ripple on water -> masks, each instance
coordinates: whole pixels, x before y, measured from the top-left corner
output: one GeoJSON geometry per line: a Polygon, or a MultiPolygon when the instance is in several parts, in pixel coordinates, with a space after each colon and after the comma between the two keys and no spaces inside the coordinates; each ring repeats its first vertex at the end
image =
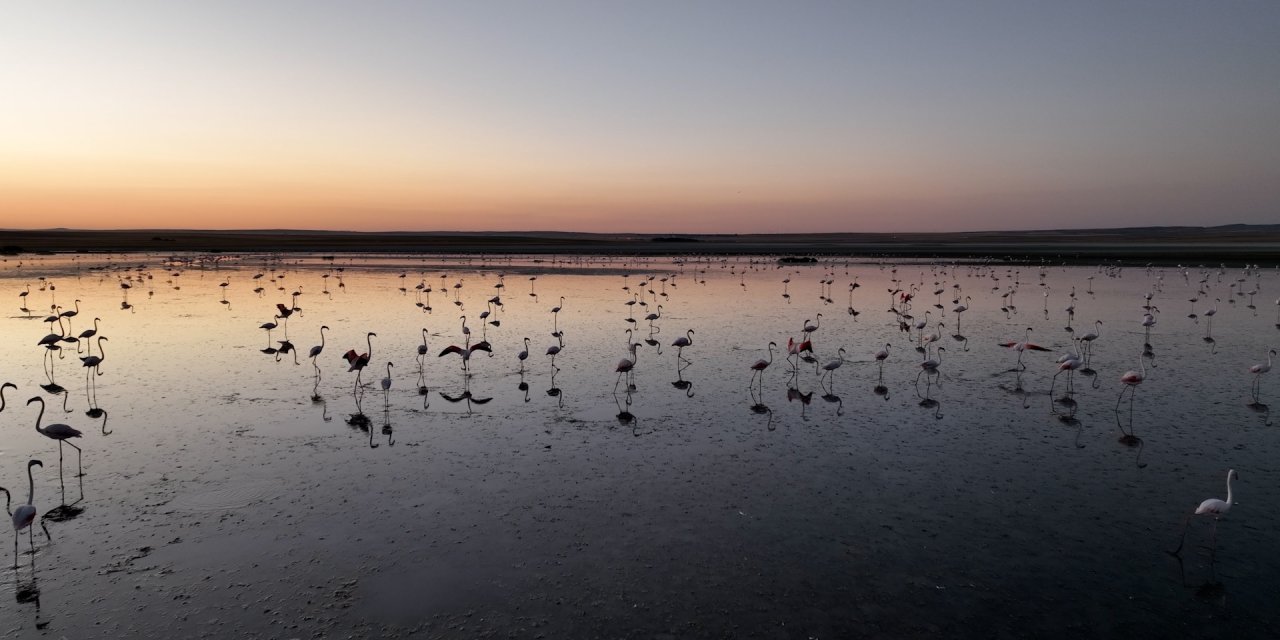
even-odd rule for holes
{"type": "Polygon", "coordinates": [[[253,503],[276,497],[279,489],[275,484],[267,482],[257,482],[216,489],[179,494],[165,506],[172,510],[193,512],[226,510],[245,507],[253,503]]]}

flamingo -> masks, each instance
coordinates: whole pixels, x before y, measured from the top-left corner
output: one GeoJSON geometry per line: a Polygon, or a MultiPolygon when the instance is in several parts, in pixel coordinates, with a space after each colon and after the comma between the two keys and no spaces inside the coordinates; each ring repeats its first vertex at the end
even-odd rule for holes
{"type": "Polygon", "coordinates": [[[520,371],[524,372],[524,363],[529,356],[529,347],[530,339],[526,336],[523,340],[525,348],[517,354],[517,357],[520,362],[520,371]]]}
{"type": "Polygon", "coordinates": [[[553,314],[553,336],[559,337],[561,333],[558,329],[558,314],[564,306],[565,300],[564,296],[561,296],[559,304],[551,309],[551,313],[553,314]]]}
{"type": "Polygon", "coordinates": [[[325,344],[325,340],[324,331],[330,329],[326,326],[320,327],[321,343],[312,347],[309,353],[309,357],[313,359],[313,363],[318,371],[318,364],[315,364],[315,360],[323,351],[325,344]]]}
{"type": "Polygon", "coordinates": [[[812,353],[812,345],[811,341],[806,339],[799,343],[794,342],[794,340],[789,337],[787,347],[789,361],[792,356],[799,356],[801,353],[806,352],[812,353]]]}
{"type": "Polygon", "coordinates": [[[1014,341],[1009,341],[998,343],[1001,347],[1011,348],[1018,352],[1017,364],[1021,369],[1025,370],[1025,365],[1022,361],[1023,353],[1028,350],[1039,351],[1050,351],[1050,349],[1041,346],[1030,342],[1029,338],[1032,328],[1028,327],[1024,335],[1024,340],[1020,342],[1014,341]]]}
{"type": "Polygon", "coordinates": [[[1092,355],[1092,345],[1095,340],[1100,337],[1101,326],[1103,324],[1101,320],[1095,320],[1095,330],[1087,333],[1078,339],[1085,343],[1085,354],[1086,359],[1090,359],[1092,355]]]}
{"type": "MultiPolygon", "coordinates": [[[[34,482],[31,467],[44,465],[40,460],[32,459],[28,463],[29,493],[27,503],[18,507],[12,514],[12,522],[15,533],[15,570],[17,566],[17,558],[18,538],[21,531],[29,527],[29,539],[31,543],[32,553],[34,555],[34,541],[30,536],[33,532],[33,525],[37,512],[33,504],[34,496],[34,482]]],[[[42,520],[41,525],[47,538],[51,538],[42,520]]],[[[5,495],[8,496],[8,490],[5,495]]]]}
{"type": "MultiPolygon", "coordinates": [[[[267,331],[267,344],[270,345],[271,341],[271,331],[278,327],[280,325],[276,322],[267,322],[262,324],[261,324],[259,328],[267,331]]],[[[277,319],[279,318],[273,315],[273,320],[277,319]]]]}
{"type": "Polygon", "coordinates": [[[919,364],[921,369],[917,376],[916,381],[918,394],[918,383],[920,376],[925,375],[928,384],[933,376],[940,376],[939,368],[941,363],[941,354],[945,351],[945,347],[937,347],[935,357],[926,359],[919,364]]]}
{"type": "Polygon", "coordinates": [[[61,316],[51,316],[44,320],[50,323],[50,331],[51,331],[52,323],[56,321],[59,325],[59,333],[55,334],[51,332],[44,337],[36,344],[39,346],[45,346],[56,345],[57,342],[61,341],[65,334],[65,329],[62,327],[61,316]]]}
{"type": "Polygon", "coordinates": [[[1249,372],[1254,375],[1254,379],[1251,388],[1252,395],[1255,400],[1259,397],[1261,375],[1267,373],[1271,370],[1273,357],[1277,355],[1276,349],[1271,349],[1268,353],[1267,361],[1265,364],[1261,363],[1254,364],[1249,368],[1249,372]]]}
{"type": "Polygon", "coordinates": [[[421,333],[422,333],[423,343],[417,347],[417,353],[420,357],[425,355],[429,352],[428,343],[428,331],[426,328],[422,328],[421,333]]]}
{"type": "Polygon", "coordinates": [[[875,360],[879,363],[881,377],[883,373],[883,363],[890,355],[889,351],[892,345],[886,342],[884,349],[882,349],[875,354],[875,360]]]}
{"type": "Polygon", "coordinates": [[[105,355],[101,342],[108,339],[106,336],[98,336],[97,341],[99,351],[99,355],[90,355],[81,358],[84,367],[91,369],[101,376],[100,365],[105,360],[105,355]]]}
{"type": "Polygon", "coordinates": [[[1145,330],[1144,341],[1149,343],[1149,338],[1150,330],[1157,322],[1155,316],[1150,313],[1145,313],[1141,323],[1145,330]]]}
{"type": "MultiPolygon", "coordinates": [[[[638,358],[638,352],[637,347],[639,343],[630,343],[631,360],[625,359],[620,360],[616,366],[615,370],[618,374],[614,389],[615,391],[624,374],[629,375],[633,370],[638,358]]],[[[630,383],[627,388],[630,388],[630,383]]]]}
{"type": "Polygon", "coordinates": [[[687,363],[690,362],[682,357],[682,349],[693,345],[692,338],[694,331],[691,329],[687,331],[686,336],[678,338],[673,342],[671,346],[676,346],[678,349],[678,361],[682,360],[687,363]]]}
{"type": "MultiPolygon", "coordinates": [[[[46,426],[42,429],[40,425],[45,409],[45,404],[43,398],[37,396],[28,400],[28,405],[34,402],[40,402],[40,410],[35,425],[37,432],[51,439],[57,440],[59,444],[60,468],[61,473],[63,455],[62,450],[62,443],[70,438],[77,438],[83,436],[80,431],[68,425],[59,423],[46,426]]],[[[82,449],[73,443],[67,441],[66,444],[76,449],[78,454],[78,475],[83,476],[81,460],[82,456],[82,449]]]]}
{"type": "Polygon", "coordinates": [[[62,317],[68,318],[68,330],[70,327],[70,319],[78,315],[79,311],[79,304],[80,300],[76,299],[74,303],[75,308],[72,310],[68,310],[62,311],[59,315],[62,317]]]}
{"type": "Polygon", "coordinates": [[[663,306],[659,304],[656,312],[652,312],[646,315],[645,318],[649,323],[652,332],[654,328],[653,323],[661,318],[661,313],[663,306]]]}
{"type": "Polygon", "coordinates": [[[768,360],[761,359],[752,364],[750,368],[753,370],[752,382],[758,376],[760,380],[759,386],[762,387],[763,379],[763,371],[772,363],[773,351],[777,346],[775,342],[768,343],[768,352],[769,356],[768,360]]]}
{"type": "Polygon", "coordinates": [[[1054,385],[1056,384],[1056,378],[1065,371],[1068,375],[1067,382],[1067,393],[1070,394],[1072,387],[1072,379],[1075,371],[1083,366],[1082,361],[1074,354],[1068,354],[1059,360],[1058,371],[1054,374],[1050,392],[1050,397],[1052,401],[1054,385]]]}
{"type": "Polygon", "coordinates": [[[357,376],[355,386],[359,387],[363,368],[368,364],[371,358],[371,338],[377,335],[372,332],[367,332],[367,350],[364,354],[359,354],[352,348],[342,356],[349,364],[349,371],[357,371],[357,376]]]}
{"type": "Polygon", "coordinates": [[[965,302],[961,304],[957,304],[953,309],[953,313],[957,314],[957,333],[960,334],[960,314],[968,310],[971,302],[971,296],[965,296],[965,302]]]}
{"type": "Polygon", "coordinates": [[[392,362],[387,362],[386,370],[388,375],[381,380],[381,386],[385,396],[389,391],[392,385],[391,368],[394,366],[392,362]]]}
{"type": "Polygon", "coordinates": [[[803,325],[803,331],[804,337],[808,338],[810,334],[819,330],[820,320],[823,314],[819,313],[816,316],[815,324],[810,325],[808,319],[806,319],[803,325]]]}
{"type": "Polygon", "coordinates": [[[559,371],[559,368],[555,366],[554,362],[557,355],[562,351],[562,344],[555,344],[547,348],[546,355],[551,356],[551,366],[554,371],[559,371]]]}
{"type": "Polygon", "coordinates": [[[837,359],[832,360],[822,366],[825,371],[824,376],[829,376],[833,379],[833,374],[835,370],[841,367],[844,362],[845,350],[844,348],[838,348],[838,355],[837,359]]]}
{"type": "Polygon", "coordinates": [[[94,327],[91,329],[87,329],[81,332],[78,337],[79,341],[85,341],[96,335],[98,331],[98,324],[101,318],[95,317],[94,320],[94,327]]]}
{"type": "Polygon", "coordinates": [[[933,358],[928,358],[920,363],[921,373],[937,374],[941,363],[941,352],[945,351],[945,347],[938,347],[936,350],[936,356],[933,358]]]}
{"type": "Polygon", "coordinates": [[[1179,555],[1185,542],[1186,531],[1191,519],[1196,516],[1203,515],[1212,516],[1214,521],[1211,548],[1216,553],[1216,531],[1218,521],[1227,515],[1233,503],[1232,479],[1238,479],[1238,473],[1233,469],[1229,469],[1227,476],[1227,497],[1225,501],[1217,498],[1210,498],[1203,501],[1194,512],[1186,518],[1180,542],[1177,548],[1169,553],[1173,555],[1179,555]]]}
{"type": "Polygon", "coordinates": [[[442,350],[438,355],[439,358],[451,353],[458,353],[462,359],[464,372],[469,373],[469,361],[473,353],[477,351],[483,351],[488,352],[492,357],[492,351],[490,343],[483,341],[467,347],[460,347],[456,345],[451,345],[442,350]]]}
{"type": "Polygon", "coordinates": [[[1136,371],[1130,370],[1121,376],[1120,381],[1124,386],[1119,394],[1116,407],[1117,412],[1125,391],[1130,391],[1131,399],[1130,407],[1132,412],[1133,397],[1136,392],[1136,387],[1142,384],[1145,378],[1145,363],[1140,356],[1140,371],[1136,371]]]}

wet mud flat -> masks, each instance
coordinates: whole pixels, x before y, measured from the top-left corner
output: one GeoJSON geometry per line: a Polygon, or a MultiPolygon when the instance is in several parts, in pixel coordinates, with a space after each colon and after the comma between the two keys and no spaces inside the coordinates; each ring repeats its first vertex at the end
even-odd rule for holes
{"type": "Polygon", "coordinates": [[[129,269],[75,269],[67,255],[7,262],[0,290],[23,291],[37,310],[79,300],[73,333],[100,315],[106,350],[103,376],[87,374],[69,344],[62,359],[42,353],[43,313],[0,315],[9,406],[0,417],[0,482],[26,500],[25,460],[40,457],[34,496],[53,537],[20,538],[18,570],[0,570],[0,635],[7,637],[920,637],[1267,637],[1280,621],[1272,602],[1280,565],[1280,473],[1272,463],[1280,448],[1269,410],[1280,390],[1270,378],[1251,401],[1244,367],[1276,345],[1276,270],[961,265],[833,259],[793,264],[745,257],[728,261],[588,259],[582,271],[547,271],[534,281],[502,275],[479,259],[405,273],[403,256],[354,256],[338,288],[335,269],[312,255],[199,270],[154,255],[107,261],[129,269]],[[1221,494],[1226,467],[1240,469],[1238,509],[1220,524],[1216,555],[1209,553],[1210,521],[1194,521],[1182,558],[1169,556],[1185,516],[1202,498],[1221,494]],[[77,479],[74,451],[59,472],[57,445],[32,429],[36,411],[24,399],[45,396],[48,415],[83,430],[85,476],[77,479]],[[889,294],[900,282],[922,288],[911,313],[930,320],[946,349],[938,375],[923,377],[924,336],[901,328],[902,296],[889,294]],[[788,360],[779,351],[755,388],[750,364],[815,321],[814,362],[788,360]],[[1097,321],[1102,331],[1070,392],[1054,360],[1097,321]],[[491,342],[493,358],[478,353],[467,371],[443,345],[463,341],[461,314],[470,315],[471,338],[491,342]],[[1018,353],[998,345],[1029,329],[1052,353],[1018,353]],[[1149,375],[1137,393],[1117,399],[1120,374],[1143,363],[1149,375]],[[315,367],[271,348],[291,339],[301,351],[328,342],[315,367]],[[340,353],[372,345],[372,362],[359,379],[340,353]],[[613,367],[637,343],[637,369],[625,384],[613,367]],[[441,287],[428,314],[414,285],[423,278],[441,287]],[[301,309],[269,332],[259,326],[291,303],[301,309]],[[1165,308],[1154,328],[1140,325],[1142,303],[1165,308]],[[831,378],[819,371],[842,347],[847,359],[831,378]],[[669,345],[692,328],[694,341],[680,356],[669,345]],[[881,368],[872,355],[890,341],[895,347],[881,368]],[[564,346],[554,363],[542,353],[550,345],[564,346]],[[100,407],[111,412],[108,426],[91,416],[100,407]],[[385,397],[378,382],[396,362],[385,397]],[[662,303],[660,320],[638,320],[662,303]],[[532,357],[517,361],[528,335],[532,357]],[[486,304],[500,290],[503,307],[486,304]]]}

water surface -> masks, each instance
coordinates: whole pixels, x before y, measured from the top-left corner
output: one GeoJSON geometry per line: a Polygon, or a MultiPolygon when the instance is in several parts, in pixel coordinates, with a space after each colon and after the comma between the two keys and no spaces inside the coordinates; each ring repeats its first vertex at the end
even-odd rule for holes
{"type": "Polygon", "coordinates": [[[1267,408],[1280,392],[1269,373],[1253,399],[1247,368],[1279,344],[1276,270],[847,262],[781,266],[773,260],[659,260],[365,256],[352,259],[130,255],[7,259],[0,280],[8,300],[0,342],[8,406],[0,417],[0,482],[25,503],[27,459],[38,458],[35,501],[53,538],[21,536],[17,571],[5,562],[0,630],[13,637],[311,636],[414,632],[435,636],[645,637],[1027,636],[1254,637],[1274,635],[1280,555],[1277,433],[1267,408]],[[50,361],[40,341],[52,306],[75,308],[73,335],[98,322],[106,350],[99,375],[87,374],[70,342],[50,361]],[[1164,552],[1177,544],[1183,520],[1205,497],[1224,497],[1227,469],[1238,469],[1235,510],[1219,525],[1216,554],[1209,551],[1211,521],[1193,521],[1181,561],[1164,552]],[[45,419],[82,429],[83,478],[69,447],[59,473],[57,443],[35,432],[35,395],[46,399],[45,419]],[[1071,395],[1055,361],[1102,321],[1088,369],[1076,372],[1071,395]],[[926,313],[942,351],[939,377],[922,376],[914,324],[926,313]],[[815,362],[787,363],[786,343],[808,322],[815,362]],[[465,345],[463,314],[473,343],[486,340],[493,353],[436,356],[448,345],[465,345]],[[342,353],[368,350],[373,349],[359,389],[342,353]],[[1142,367],[1147,379],[1118,405],[1121,374],[1142,367]],[[614,367],[629,354],[627,328],[638,347],[632,379],[619,380],[614,367]],[[1052,350],[1018,353],[997,343],[1023,340],[1030,326],[1031,340],[1052,350]],[[327,325],[319,380],[307,355],[327,325]],[[780,345],[756,387],[749,367],[780,345]],[[827,380],[820,375],[841,347],[847,359],[827,380]],[[692,328],[681,363],[672,342],[692,328]],[[892,343],[882,374],[873,355],[892,343]],[[279,321],[277,304],[301,309],[279,321]],[[301,353],[278,353],[285,336],[301,353]],[[386,362],[395,363],[384,402],[386,362]],[[563,345],[553,367],[546,349],[563,345]],[[425,327],[429,352],[418,365],[425,327]]]}

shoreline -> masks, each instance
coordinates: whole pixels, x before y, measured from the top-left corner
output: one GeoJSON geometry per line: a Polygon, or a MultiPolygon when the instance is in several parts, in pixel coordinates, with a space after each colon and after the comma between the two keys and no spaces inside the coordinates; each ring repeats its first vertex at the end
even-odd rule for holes
{"type": "Polygon", "coordinates": [[[1018,260],[1068,262],[1129,261],[1150,262],[1280,262],[1280,225],[1233,225],[1221,227],[1175,227],[1007,232],[764,234],[601,234],[561,232],[405,232],[114,230],[0,230],[0,248],[6,256],[59,253],[233,253],[240,252],[345,254],[352,253],[587,255],[643,256],[738,255],[841,257],[848,256],[961,260],[1018,260]]]}

